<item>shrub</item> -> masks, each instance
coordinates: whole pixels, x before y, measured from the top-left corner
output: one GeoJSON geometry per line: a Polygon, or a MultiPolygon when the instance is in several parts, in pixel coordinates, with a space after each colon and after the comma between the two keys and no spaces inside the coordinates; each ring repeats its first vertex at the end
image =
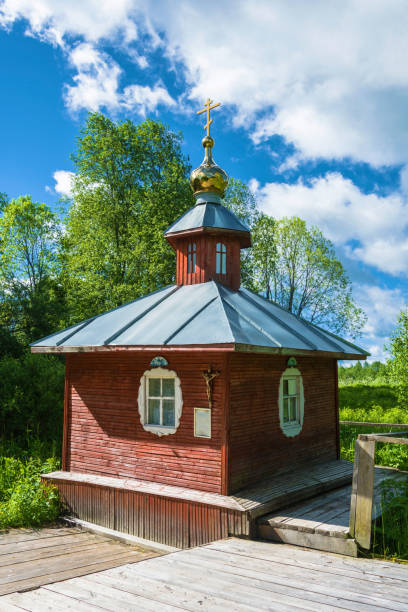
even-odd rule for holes
{"type": "Polygon", "coordinates": [[[381,492],[381,502],[382,514],[374,526],[373,541],[373,553],[389,557],[397,557],[401,559],[408,559],[408,482],[404,481],[396,481],[391,479],[387,479],[380,484],[381,492]]]}
{"type": "Polygon", "coordinates": [[[44,462],[37,458],[31,458],[24,460],[13,457],[0,457],[0,529],[12,527],[30,527],[37,526],[54,521],[58,517],[60,510],[60,502],[57,488],[41,482],[40,475],[58,469],[59,461],[53,457],[44,462]]]}

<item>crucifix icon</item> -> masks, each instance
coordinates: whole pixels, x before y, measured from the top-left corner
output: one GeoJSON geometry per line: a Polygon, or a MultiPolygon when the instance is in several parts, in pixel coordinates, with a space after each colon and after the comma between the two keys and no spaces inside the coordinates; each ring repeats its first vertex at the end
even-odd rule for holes
{"type": "Polygon", "coordinates": [[[210,410],[212,407],[212,400],[213,382],[216,377],[220,375],[220,372],[212,369],[212,366],[209,366],[206,370],[202,372],[202,375],[205,381],[206,385],[207,394],[210,410]]]}
{"type": "Polygon", "coordinates": [[[208,98],[204,105],[204,108],[198,111],[197,114],[201,114],[205,112],[206,112],[207,118],[207,122],[205,126],[204,127],[207,131],[207,135],[209,138],[210,134],[210,125],[212,124],[213,120],[214,119],[210,119],[210,111],[215,108],[221,105],[221,103],[217,103],[212,105],[213,101],[208,98]]]}

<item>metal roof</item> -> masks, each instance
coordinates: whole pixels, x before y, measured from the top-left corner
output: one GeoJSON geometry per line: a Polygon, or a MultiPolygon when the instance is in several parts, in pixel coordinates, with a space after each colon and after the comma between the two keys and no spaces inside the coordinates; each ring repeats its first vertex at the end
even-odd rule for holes
{"type": "Polygon", "coordinates": [[[233,213],[221,204],[209,202],[202,203],[198,203],[183,215],[165,231],[165,236],[175,233],[203,227],[225,229],[250,233],[247,225],[243,222],[233,213]]]}
{"type": "Polygon", "coordinates": [[[234,291],[214,281],[200,284],[167,287],[108,312],[94,317],[67,329],[56,333],[30,344],[35,352],[66,352],[76,350],[90,350],[94,347],[165,347],[197,345],[201,346],[230,345],[237,350],[249,350],[254,347],[261,352],[303,352],[308,355],[314,352],[330,353],[339,358],[364,358],[368,353],[360,348],[290,313],[281,307],[244,288],[234,291]]]}

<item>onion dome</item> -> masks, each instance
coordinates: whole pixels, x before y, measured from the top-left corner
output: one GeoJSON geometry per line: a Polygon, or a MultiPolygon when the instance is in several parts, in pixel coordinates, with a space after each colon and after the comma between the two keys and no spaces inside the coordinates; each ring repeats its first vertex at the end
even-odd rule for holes
{"type": "Polygon", "coordinates": [[[222,168],[215,163],[212,157],[212,148],[214,144],[214,139],[208,135],[203,138],[202,143],[205,150],[205,153],[203,161],[190,175],[190,184],[195,195],[197,195],[208,192],[214,193],[221,197],[223,197],[228,184],[228,175],[222,168]]]}

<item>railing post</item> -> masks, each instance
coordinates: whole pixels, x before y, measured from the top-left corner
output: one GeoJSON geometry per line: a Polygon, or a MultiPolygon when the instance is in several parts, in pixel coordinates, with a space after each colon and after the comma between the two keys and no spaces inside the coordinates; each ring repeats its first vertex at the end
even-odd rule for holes
{"type": "Polygon", "coordinates": [[[363,548],[369,550],[371,543],[372,511],[373,502],[374,480],[374,464],[375,444],[375,440],[361,440],[360,436],[356,439],[351,502],[350,509],[350,536],[355,538],[358,544],[363,548]]]}

